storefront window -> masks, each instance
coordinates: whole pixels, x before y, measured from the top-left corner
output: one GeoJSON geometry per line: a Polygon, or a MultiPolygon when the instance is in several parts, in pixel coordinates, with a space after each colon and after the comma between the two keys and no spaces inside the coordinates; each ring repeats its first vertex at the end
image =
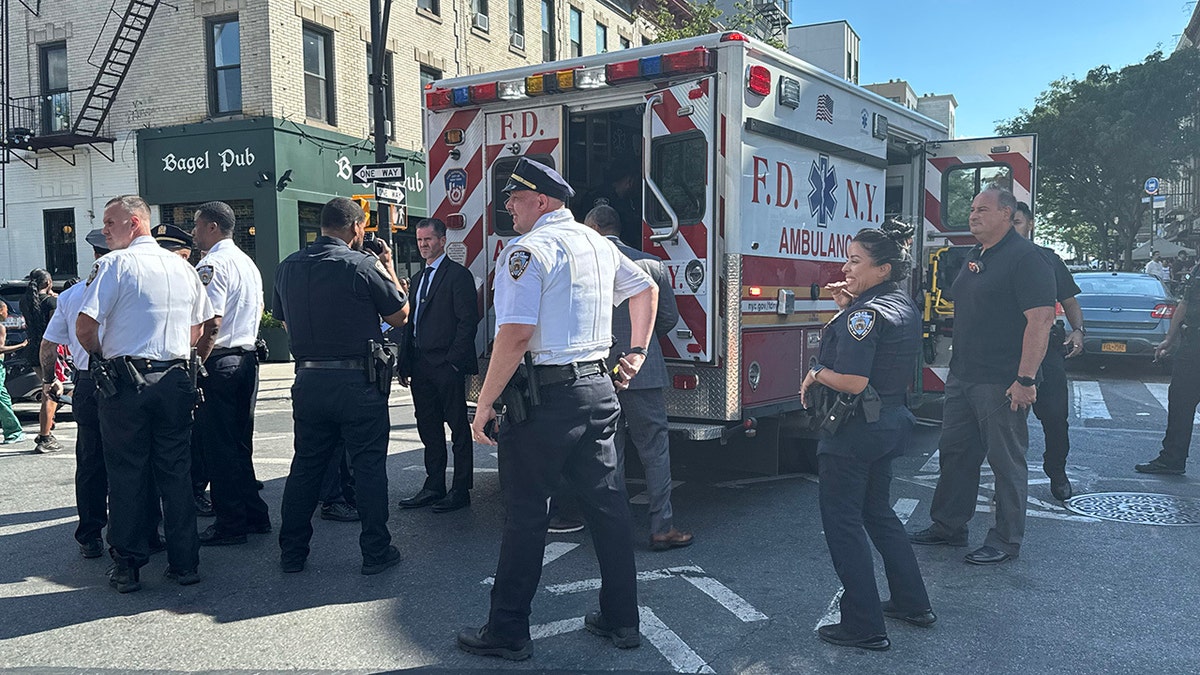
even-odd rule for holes
{"type": "MultiPolygon", "coordinates": [[[[253,200],[233,200],[225,202],[234,210],[236,222],[233,239],[235,244],[252,259],[256,260],[256,235],[253,200]]],[[[169,204],[161,206],[161,223],[174,225],[190,233],[193,228],[195,212],[203,201],[193,203],[169,204]]],[[[203,255],[203,251],[193,250],[191,261],[195,265],[203,255]]]]}

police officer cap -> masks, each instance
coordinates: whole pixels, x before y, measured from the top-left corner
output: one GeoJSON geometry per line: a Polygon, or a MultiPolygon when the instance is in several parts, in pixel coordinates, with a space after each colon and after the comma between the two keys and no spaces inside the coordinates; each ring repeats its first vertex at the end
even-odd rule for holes
{"type": "Polygon", "coordinates": [[[95,249],[100,252],[107,252],[111,250],[108,245],[101,229],[92,229],[85,237],[85,241],[95,249]]]}
{"type": "Polygon", "coordinates": [[[192,236],[187,232],[177,226],[165,224],[161,224],[153,229],[152,235],[162,248],[169,250],[190,249],[194,247],[192,236]]]}
{"type": "Polygon", "coordinates": [[[519,160],[502,192],[507,193],[520,190],[531,190],[565,202],[569,198],[575,195],[574,191],[558,172],[546,165],[523,157],[519,160]]]}

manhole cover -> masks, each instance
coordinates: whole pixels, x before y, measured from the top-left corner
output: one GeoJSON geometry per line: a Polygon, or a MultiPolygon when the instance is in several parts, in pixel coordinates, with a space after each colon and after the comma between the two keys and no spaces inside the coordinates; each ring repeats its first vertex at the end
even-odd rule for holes
{"type": "Polygon", "coordinates": [[[1071,511],[1078,514],[1113,521],[1138,524],[1178,526],[1200,525],[1200,500],[1161,494],[1116,492],[1077,495],[1066,502],[1066,507],[1071,511]]]}

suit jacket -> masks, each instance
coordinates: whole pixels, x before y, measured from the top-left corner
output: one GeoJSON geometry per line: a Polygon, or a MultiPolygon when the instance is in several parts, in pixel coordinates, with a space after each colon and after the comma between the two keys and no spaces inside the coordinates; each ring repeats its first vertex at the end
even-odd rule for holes
{"type": "MultiPolygon", "coordinates": [[[[478,374],[476,338],[479,321],[476,290],[473,275],[464,267],[445,256],[440,263],[427,291],[423,305],[416,312],[415,322],[410,320],[400,331],[401,355],[398,374],[411,377],[414,361],[422,355],[435,365],[450,364],[463,374],[478,374]],[[414,327],[419,338],[414,338],[414,327]]],[[[420,299],[420,287],[429,268],[425,268],[411,280],[408,300],[411,318],[420,299]]]]}
{"type": "MultiPolygon", "coordinates": [[[[658,303],[655,316],[654,335],[650,341],[645,361],[637,376],[630,382],[629,389],[645,389],[665,387],[669,384],[665,361],[658,339],[671,331],[678,321],[678,310],[675,296],[664,263],[654,255],[629,247],[614,236],[608,236],[623,254],[649,274],[659,289],[658,303]]],[[[610,365],[615,364],[620,354],[629,351],[632,331],[628,300],[613,310],[613,334],[616,342],[610,351],[609,360],[610,365]]]]}

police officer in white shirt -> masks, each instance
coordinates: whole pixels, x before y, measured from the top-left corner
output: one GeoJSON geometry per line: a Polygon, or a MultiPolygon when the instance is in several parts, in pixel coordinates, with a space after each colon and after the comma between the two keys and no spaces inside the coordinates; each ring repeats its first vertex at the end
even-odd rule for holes
{"type": "Polygon", "coordinates": [[[201,336],[196,348],[206,367],[200,379],[203,401],[197,410],[194,433],[209,470],[215,522],[199,534],[203,546],[244,544],[248,533],[269,533],[271,529],[267,506],[258,493],[252,462],[253,410],[258,373],[255,343],[263,308],[263,288],[261,275],[253,260],[234,243],[233,234],[236,223],[235,215],[230,205],[215,201],[202,204],[195,213],[192,237],[197,247],[208,252],[199,262],[196,269],[215,313],[215,328],[201,336]]]}
{"type": "Polygon", "coordinates": [[[563,203],[575,192],[552,168],[522,157],[504,189],[515,229],[522,234],[505,248],[495,282],[496,337],[472,429],[476,442],[495,445],[486,434],[496,416],[493,406],[529,351],[540,404],[531,407],[527,420],[514,424],[508,413],[498,429],[500,478],[507,515],[487,625],[477,630],[467,629],[457,636],[461,650],[519,661],[532,655],[529,628],[530,605],[540,578],[548,521],[547,502],[561,475],[578,495],[593,536],[601,573],[600,610],[587,615],[584,627],[626,649],[640,645],[631,519],[624,484],[616,474],[614,433],[619,411],[613,380],[619,388],[640,370],[651,335],[658,290],[648,275],[599,234],[577,222],[563,203]],[[618,378],[611,379],[603,364],[612,343],[611,318],[615,306],[629,299],[632,330],[630,354],[621,360],[618,378]]]}
{"type": "Polygon", "coordinates": [[[99,412],[111,499],[108,539],[115,565],[110,573],[110,585],[123,594],[141,589],[139,568],[147,563],[148,553],[144,532],[149,517],[146,492],[155,484],[163,502],[168,561],[166,577],[184,585],[198,582],[198,539],[195,507],[191,493],[189,444],[196,390],[187,370],[190,351],[214,313],[195,270],[179,257],[159,246],[150,234],[150,207],[138,196],[126,195],[109,200],[104,212],[103,233],[112,252],[94,263],[75,325],[79,343],[90,355],[91,370],[107,365],[115,375],[115,392],[100,397],[99,412]]]}

